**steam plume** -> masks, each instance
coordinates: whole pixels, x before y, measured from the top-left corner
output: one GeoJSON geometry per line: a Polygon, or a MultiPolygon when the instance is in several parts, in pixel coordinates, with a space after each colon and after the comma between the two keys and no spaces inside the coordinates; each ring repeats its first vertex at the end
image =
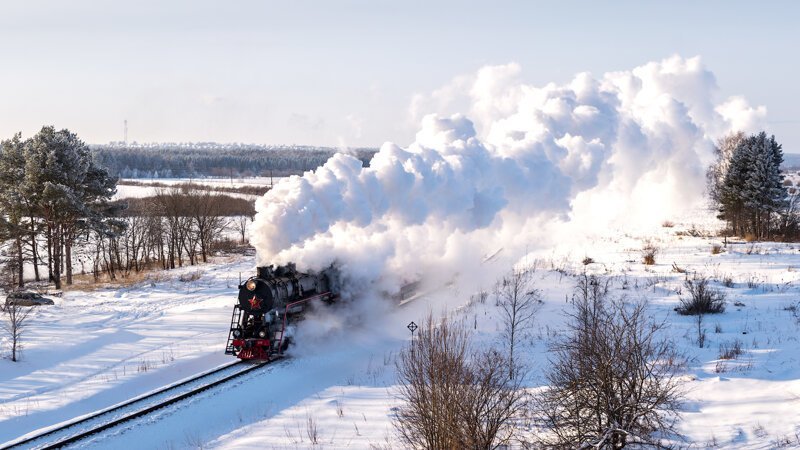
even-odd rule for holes
{"type": "Polygon", "coordinates": [[[481,68],[475,75],[459,77],[430,96],[417,96],[412,103],[412,113],[423,118],[414,142],[405,147],[386,142],[366,169],[352,156],[338,154],[316,171],[283,181],[256,203],[258,212],[250,233],[260,264],[296,261],[301,268],[322,269],[336,260],[352,286],[393,292],[406,281],[434,276],[445,280],[459,273],[477,273],[482,260],[500,248],[511,262],[533,246],[548,244],[542,228],[557,223],[575,232],[623,224],[641,226],[657,223],[702,200],[705,168],[712,158],[713,140],[734,129],[750,131],[761,125],[766,113],[764,107],[752,108],[740,97],[715,102],[716,79],[697,58],[684,59],[677,56],[597,78],[583,72],[565,85],[530,86],[520,81],[521,69],[514,64],[481,68]],[[470,116],[454,113],[453,107],[470,116]],[[421,116],[420,111],[439,113],[421,116]]]}

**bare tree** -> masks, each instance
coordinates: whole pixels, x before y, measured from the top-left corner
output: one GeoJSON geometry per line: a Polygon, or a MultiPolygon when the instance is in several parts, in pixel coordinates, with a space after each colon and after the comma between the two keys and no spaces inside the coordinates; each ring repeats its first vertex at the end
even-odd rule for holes
{"type": "MultiPolygon", "coordinates": [[[[465,396],[461,403],[460,415],[463,428],[462,434],[465,438],[465,445],[459,448],[482,449],[494,449],[511,441],[516,430],[513,421],[522,415],[526,395],[521,385],[522,377],[509,378],[507,368],[509,363],[507,356],[493,349],[473,353],[470,366],[470,381],[467,385],[465,396]]],[[[519,373],[519,368],[511,370],[515,373],[519,373]]]]}
{"type": "Polygon", "coordinates": [[[523,393],[518,383],[508,378],[506,357],[494,350],[470,352],[469,335],[463,324],[444,321],[437,324],[430,314],[421,327],[415,340],[399,354],[397,361],[400,397],[404,404],[398,409],[394,424],[404,445],[410,448],[419,448],[448,450],[457,448],[492,449],[509,440],[513,434],[509,422],[521,410],[523,393]]]}
{"type": "Polygon", "coordinates": [[[532,279],[533,269],[513,269],[495,285],[495,293],[504,327],[502,333],[504,341],[508,349],[508,376],[513,379],[515,375],[514,370],[518,365],[515,359],[515,350],[521,336],[533,323],[542,303],[541,292],[533,287],[532,279]]]}
{"type": "Polygon", "coordinates": [[[548,375],[549,388],[537,398],[537,411],[550,433],[542,438],[543,445],[561,448],[621,449],[628,445],[661,446],[656,435],[664,436],[673,433],[681,396],[677,377],[684,363],[671,342],[660,336],[663,324],[654,323],[646,316],[646,304],[642,302],[631,304],[606,298],[607,284],[593,276],[584,276],[579,280],[570,315],[569,332],[553,345],[554,358],[548,375]]]}
{"type": "Polygon", "coordinates": [[[246,215],[240,215],[236,217],[235,222],[236,228],[239,233],[241,237],[240,243],[243,245],[246,243],[246,237],[248,222],[253,222],[254,217],[246,215]]]}
{"type": "Polygon", "coordinates": [[[466,363],[468,347],[468,335],[463,327],[454,326],[446,321],[436,324],[431,314],[420,327],[415,340],[399,354],[397,361],[400,394],[403,404],[398,410],[395,425],[402,441],[410,448],[447,449],[458,448],[460,442],[458,408],[466,378],[466,363]]]}
{"type": "Polygon", "coordinates": [[[2,326],[3,330],[8,336],[10,340],[11,350],[11,360],[17,362],[19,354],[22,347],[21,340],[27,324],[27,319],[33,307],[25,307],[12,303],[5,306],[4,314],[5,316],[2,326]]]}

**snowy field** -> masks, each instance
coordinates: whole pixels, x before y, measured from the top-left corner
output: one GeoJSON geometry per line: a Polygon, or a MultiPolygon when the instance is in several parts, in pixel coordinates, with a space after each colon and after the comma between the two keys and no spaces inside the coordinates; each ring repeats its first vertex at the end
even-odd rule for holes
{"type": "MultiPolygon", "coordinates": [[[[162,178],[156,179],[122,179],[121,182],[132,182],[145,184],[152,183],[156,183],[169,186],[188,183],[204,185],[213,187],[226,188],[232,188],[254,186],[268,186],[276,184],[282,179],[288,177],[259,177],[235,178],[162,178]]],[[[158,190],[165,188],[156,186],[140,186],[120,184],[117,187],[117,192],[114,198],[115,200],[127,198],[141,198],[155,195],[158,190]]],[[[233,197],[254,200],[260,196],[254,195],[231,193],[224,193],[233,197]]]]}
{"type": "MultiPolygon", "coordinates": [[[[654,319],[668,321],[667,331],[691,362],[682,380],[687,393],[679,429],[685,436],[682,446],[756,449],[800,446],[800,352],[797,339],[800,328],[800,246],[793,244],[731,242],[722,253],[712,254],[712,246],[722,244],[719,238],[696,236],[713,230],[717,224],[701,215],[643,235],[621,232],[615,237],[603,236],[529,256],[536,266],[536,287],[544,293],[545,304],[524,341],[524,355],[531,368],[526,384],[533,389],[542,385],[548,364],[547,345],[563,326],[566,301],[581,270],[613,277],[614,295],[647,300],[654,319]],[[673,266],[714,278],[714,285],[728,293],[727,309],[723,314],[706,316],[706,348],[697,348],[694,320],[675,313],[685,275],[674,271],[673,266]],[[642,265],[640,251],[646,236],[659,247],[655,266],[642,265]],[[745,351],[736,359],[720,360],[720,347],[738,342],[745,351]],[[588,255],[596,261],[586,267],[580,262],[588,255]]],[[[395,397],[394,357],[409,336],[405,326],[411,320],[420,322],[427,312],[445,313],[477,326],[475,337],[484,345],[500,341],[494,301],[470,302],[473,292],[461,291],[456,279],[401,308],[372,303],[370,317],[346,318],[344,309],[305,321],[298,330],[298,345],[291,350],[291,358],[248,375],[232,384],[209,392],[113,434],[99,436],[81,444],[81,448],[216,448],[335,449],[402,448],[394,435],[391,420],[395,397]],[[309,422],[316,426],[316,445],[309,436],[309,422]]],[[[253,257],[231,257],[197,268],[181,269],[121,290],[69,291],[52,306],[37,309],[26,337],[22,363],[0,360],[0,442],[6,442],[48,426],[102,408],[230,361],[223,352],[237,281],[253,272],[253,257]],[[182,283],[179,275],[199,271],[199,279],[182,283]]]]}

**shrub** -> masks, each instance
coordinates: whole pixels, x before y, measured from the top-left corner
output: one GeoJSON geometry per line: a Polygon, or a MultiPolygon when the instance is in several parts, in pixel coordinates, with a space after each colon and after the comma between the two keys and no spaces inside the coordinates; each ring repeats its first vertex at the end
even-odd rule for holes
{"type": "Polygon", "coordinates": [[[714,244],[711,249],[711,254],[715,254],[713,255],[719,254],[723,252],[723,248],[722,246],[718,244],[714,244]]]}
{"type": "Polygon", "coordinates": [[[708,278],[702,277],[697,278],[688,279],[683,283],[690,297],[680,299],[681,306],[677,308],[677,312],[682,315],[696,315],[722,313],[725,307],[725,294],[717,289],[710,287],[708,278]]]}
{"type": "Polygon", "coordinates": [[[238,241],[228,238],[221,238],[223,239],[214,240],[212,243],[212,247],[213,251],[225,253],[231,253],[239,247],[238,241]]]}
{"type": "Polygon", "coordinates": [[[549,387],[536,397],[536,411],[551,433],[542,437],[544,448],[576,448],[619,449],[627,446],[663,448],[658,439],[673,433],[682,395],[678,378],[685,361],[676,351],[671,341],[662,337],[663,325],[650,320],[644,303],[631,304],[605,299],[605,290],[592,288],[602,284],[594,277],[590,277],[588,286],[579,277],[567,332],[553,343],[553,359],[547,377],[549,387]]]}
{"type": "Polygon", "coordinates": [[[658,252],[658,249],[650,240],[646,241],[641,251],[643,260],[644,265],[655,265],[655,257],[658,252]]]}
{"type": "Polygon", "coordinates": [[[752,233],[746,233],[744,237],[745,241],[749,243],[752,242],[756,241],[757,239],[756,235],[752,233]]]}
{"type": "Polygon", "coordinates": [[[430,315],[419,327],[417,335],[407,348],[402,350],[395,361],[399,380],[399,396],[403,403],[397,410],[393,423],[405,448],[494,448],[508,441],[511,422],[521,411],[524,392],[520,387],[521,377],[509,378],[507,357],[493,350],[470,351],[469,334],[462,323],[454,323],[444,320],[437,324],[430,315]]]}
{"type": "Polygon", "coordinates": [[[582,260],[582,264],[584,265],[588,265],[593,263],[595,262],[593,258],[587,256],[582,260]]]}
{"type": "Polygon", "coordinates": [[[662,223],[662,227],[667,228],[671,228],[675,226],[675,224],[671,221],[667,220],[663,222],[662,223]]]}
{"type": "Polygon", "coordinates": [[[724,343],[720,344],[719,351],[719,359],[728,360],[737,359],[744,351],[742,348],[742,343],[737,339],[732,343],[724,343]]]}

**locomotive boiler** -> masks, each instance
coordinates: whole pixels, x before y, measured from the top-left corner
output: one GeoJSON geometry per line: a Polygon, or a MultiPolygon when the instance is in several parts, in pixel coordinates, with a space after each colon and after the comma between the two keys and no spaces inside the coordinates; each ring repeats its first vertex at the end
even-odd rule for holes
{"type": "Polygon", "coordinates": [[[330,303],[338,299],[338,277],[335,268],[330,268],[318,273],[311,272],[307,273],[298,272],[294,264],[290,263],[285,266],[269,266],[257,268],[257,274],[238,286],[238,302],[234,307],[226,350],[226,354],[234,355],[243,360],[268,360],[273,355],[282,353],[292,340],[287,327],[300,318],[310,302],[317,300],[330,303]]]}

